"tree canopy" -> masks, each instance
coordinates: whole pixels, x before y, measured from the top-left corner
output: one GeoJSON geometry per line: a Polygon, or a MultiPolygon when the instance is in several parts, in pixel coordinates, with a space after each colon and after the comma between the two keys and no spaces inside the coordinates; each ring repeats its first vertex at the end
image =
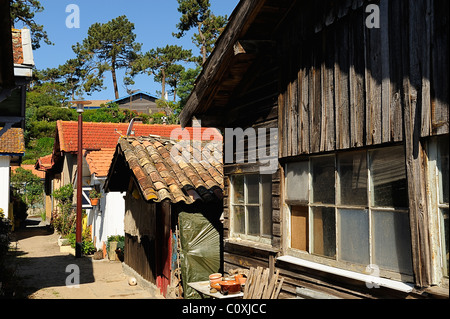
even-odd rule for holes
{"type": "Polygon", "coordinates": [[[33,49],[37,49],[41,46],[41,41],[49,45],[53,44],[50,40],[47,33],[44,29],[44,26],[39,24],[35,21],[35,17],[36,13],[43,12],[44,8],[39,1],[35,0],[12,0],[10,5],[12,26],[14,27],[16,24],[20,22],[29,27],[31,32],[33,49]]]}
{"type": "Polygon", "coordinates": [[[98,87],[102,86],[102,76],[105,71],[111,71],[114,86],[115,98],[118,99],[119,95],[116,70],[129,67],[130,63],[136,59],[141,48],[141,44],[135,42],[136,38],[134,23],[130,22],[127,17],[123,15],[116,18],[104,24],[98,23],[93,24],[89,29],[87,38],[73,46],[73,49],[79,59],[83,62],[84,70],[91,74],[96,74],[90,79],[98,81],[93,83],[98,87]]]}
{"type": "Polygon", "coordinates": [[[192,29],[196,29],[197,30],[192,39],[195,45],[200,48],[202,65],[206,62],[208,55],[212,52],[215,42],[223,30],[227,23],[227,16],[217,16],[212,13],[210,7],[210,0],[177,0],[179,5],[178,10],[181,14],[180,21],[177,25],[178,32],[173,34],[174,37],[180,38],[184,36],[186,32],[192,29]]]}

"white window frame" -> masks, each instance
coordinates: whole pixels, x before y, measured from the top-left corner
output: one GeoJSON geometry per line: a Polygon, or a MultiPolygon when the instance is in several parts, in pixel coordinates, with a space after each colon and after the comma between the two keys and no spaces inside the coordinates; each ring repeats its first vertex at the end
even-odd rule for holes
{"type": "Polygon", "coordinates": [[[262,174],[237,174],[230,177],[230,239],[241,239],[264,244],[271,245],[273,235],[268,236],[263,234],[263,220],[262,216],[263,212],[263,191],[262,174]],[[248,234],[248,229],[249,225],[248,218],[248,212],[247,207],[259,207],[260,227],[260,235],[258,236],[248,234]],[[259,176],[259,204],[248,204],[247,201],[248,197],[247,176],[259,176]],[[234,180],[236,176],[244,176],[244,204],[234,203],[234,180]],[[245,220],[244,224],[245,230],[245,234],[235,232],[234,227],[235,206],[243,206],[244,208],[245,220]]]}
{"type": "Polygon", "coordinates": [[[449,278],[446,274],[447,268],[445,257],[444,244],[445,237],[442,217],[440,211],[443,208],[449,208],[448,203],[441,204],[439,199],[440,195],[440,183],[441,173],[440,169],[441,165],[439,161],[438,141],[439,137],[436,137],[429,140],[427,146],[428,159],[427,163],[428,169],[428,180],[427,187],[429,191],[426,193],[429,195],[428,199],[429,204],[428,208],[430,213],[429,224],[431,244],[432,254],[437,257],[432,259],[432,283],[441,286],[445,288],[449,288],[449,278]]]}
{"type": "MultiPolygon", "coordinates": [[[[409,214],[409,209],[406,207],[402,208],[390,207],[378,207],[373,205],[372,200],[373,185],[371,175],[371,171],[370,152],[374,150],[362,150],[358,151],[352,151],[348,153],[366,152],[367,180],[367,206],[360,206],[344,205],[339,202],[340,186],[340,179],[338,157],[344,152],[339,152],[325,155],[311,156],[303,161],[308,161],[308,181],[309,203],[286,199],[283,200],[283,208],[286,213],[284,220],[287,230],[283,243],[285,254],[295,257],[318,263],[333,267],[348,269],[363,273],[366,273],[368,265],[362,265],[346,261],[340,259],[339,242],[339,232],[340,226],[339,209],[368,210],[369,225],[369,265],[373,263],[374,256],[373,252],[374,246],[372,235],[373,232],[372,217],[373,211],[385,211],[409,214]],[[335,214],[335,230],[336,238],[335,249],[336,255],[334,258],[313,254],[313,235],[314,228],[312,207],[327,207],[334,208],[335,214]],[[335,165],[335,204],[328,204],[312,203],[312,198],[313,194],[312,189],[312,168],[311,159],[323,157],[328,157],[333,156],[335,165]],[[291,247],[292,230],[291,227],[291,206],[308,206],[308,246],[308,251],[302,251],[291,247]]],[[[391,279],[413,282],[413,273],[407,274],[387,269],[380,269],[380,276],[391,279]]],[[[375,150],[388,150],[394,148],[398,148],[398,146],[393,146],[375,150]]],[[[286,176],[287,172],[287,163],[285,166],[285,184],[287,184],[286,176]]]]}

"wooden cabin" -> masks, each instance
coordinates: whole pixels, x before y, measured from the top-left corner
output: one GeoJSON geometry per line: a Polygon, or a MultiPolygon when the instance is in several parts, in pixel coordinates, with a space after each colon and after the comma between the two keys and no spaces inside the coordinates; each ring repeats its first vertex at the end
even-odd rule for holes
{"type": "MultiPolygon", "coordinates": [[[[125,252],[124,261],[125,267],[158,293],[168,298],[185,298],[189,299],[201,297],[186,284],[193,282],[208,280],[210,274],[218,272],[222,266],[221,254],[222,228],[220,217],[223,211],[223,175],[221,157],[214,161],[197,159],[196,154],[205,154],[201,140],[189,141],[189,145],[180,145],[175,141],[158,137],[120,137],[105,186],[106,192],[126,192],[124,225],[125,233],[125,252]]],[[[204,147],[215,145],[221,148],[222,138],[215,129],[216,135],[212,141],[203,141],[204,147]]]]}
{"type": "MultiPolygon", "coordinates": [[[[182,125],[189,125],[193,119],[200,120],[204,126],[247,129],[278,128],[278,169],[270,175],[261,174],[261,162],[224,162],[225,188],[224,211],[224,269],[263,266],[274,272],[278,269],[285,279],[281,296],[289,299],[305,288],[314,295],[328,295],[341,298],[413,298],[448,297],[449,267],[448,211],[449,57],[449,2],[441,0],[402,1],[398,0],[366,1],[241,0],[198,79],[181,117],[182,125]]],[[[255,140],[244,135],[246,155],[255,148],[255,140]]],[[[225,147],[239,143],[234,136],[225,137],[225,147]]]]}

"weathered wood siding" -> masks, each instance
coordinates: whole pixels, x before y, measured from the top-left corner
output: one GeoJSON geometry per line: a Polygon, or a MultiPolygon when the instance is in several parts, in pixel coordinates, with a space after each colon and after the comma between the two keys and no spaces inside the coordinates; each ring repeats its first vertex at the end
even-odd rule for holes
{"type": "MultiPolygon", "coordinates": [[[[268,129],[277,127],[278,107],[278,76],[279,72],[277,62],[274,57],[262,57],[251,67],[241,85],[234,94],[230,104],[231,108],[228,114],[229,123],[228,127],[240,127],[244,129],[251,127],[255,129],[262,128],[268,129]]],[[[270,250],[263,252],[255,248],[225,244],[224,251],[224,269],[262,265],[269,268],[270,260],[269,255],[272,254],[270,250]]],[[[224,238],[228,239],[230,235],[230,216],[231,212],[230,199],[230,176],[234,174],[251,173],[259,174],[259,163],[255,164],[243,164],[224,165],[225,182],[224,189],[224,238]]],[[[272,250],[277,250],[281,248],[281,227],[280,204],[280,173],[278,171],[272,175],[272,250]]],[[[256,141],[247,141],[245,149],[245,157],[247,162],[248,143],[256,143],[256,141]]]]}
{"type": "Polygon", "coordinates": [[[373,1],[380,7],[380,28],[369,29],[365,25],[368,14],[365,10],[368,3],[361,1],[359,8],[348,7],[347,1],[339,2],[338,6],[330,7],[329,20],[319,29],[311,10],[303,10],[305,5],[302,1],[292,11],[280,33],[280,47],[281,93],[279,97],[280,157],[286,157],[404,141],[404,99],[409,98],[416,100],[419,114],[419,129],[421,137],[449,133],[448,110],[448,93],[449,67],[448,28],[448,2],[441,0],[402,1],[398,0],[373,1]],[[409,89],[411,95],[407,98],[403,80],[406,77],[410,79],[409,89]]]}

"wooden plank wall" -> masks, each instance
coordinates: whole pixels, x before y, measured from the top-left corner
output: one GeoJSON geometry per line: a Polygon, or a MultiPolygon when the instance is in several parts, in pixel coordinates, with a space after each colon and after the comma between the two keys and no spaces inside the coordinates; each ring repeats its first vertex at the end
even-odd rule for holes
{"type": "MultiPolygon", "coordinates": [[[[248,72],[236,92],[234,92],[228,117],[229,127],[240,127],[244,129],[249,128],[277,128],[278,106],[278,94],[279,90],[278,81],[279,70],[277,61],[272,57],[263,57],[257,60],[248,72]]],[[[230,268],[258,266],[269,267],[271,252],[262,252],[250,246],[238,249],[234,246],[226,244],[224,248],[224,267],[225,271],[230,268]]],[[[230,235],[230,215],[231,211],[230,200],[230,175],[238,173],[254,173],[259,174],[259,163],[255,164],[244,164],[224,165],[225,182],[224,189],[224,238],[228,239],[230,235]]],[[[272,215],[273,225],[272,232],[273,236],[272,243],[273,250],[281,249],[281,224],[280,201],[280,172],[278,171],[272,175],[272,215]]],[[[244,157],[247,159],[248,148],[246,144],[244,157]]]]}
{"type": "MultiPolygon", "coordinates": [[[[403,111],[402,100],[404,96],[403,77],[410,77],[411,92],[417,98],[420,115],[420,137],[449,133],[448,110],[448,92],[449,72],[448,23],[448,2],[441,0],[423,0],[405,3],[400,0],[382,0],[374,2],[380,6],[380,29],[365,28],[367,2],[354,11],[347,8],[347,14],[316,32],[309,27],[314,24],[302,1],[287,19],[279,42],[281,55],[280,61],[281,93],[279,99],[279,124],[281,132],[280,157],[285,157],[339,150],[403,141],[403,111]],[[409,67],[406,71],[401,64],[406,58],[409,62],[409,67]],[[410,17],[405,20],[398,17],[410,17]]],[[[336,15],[341,11],[336,9],[336,15]]]]}

